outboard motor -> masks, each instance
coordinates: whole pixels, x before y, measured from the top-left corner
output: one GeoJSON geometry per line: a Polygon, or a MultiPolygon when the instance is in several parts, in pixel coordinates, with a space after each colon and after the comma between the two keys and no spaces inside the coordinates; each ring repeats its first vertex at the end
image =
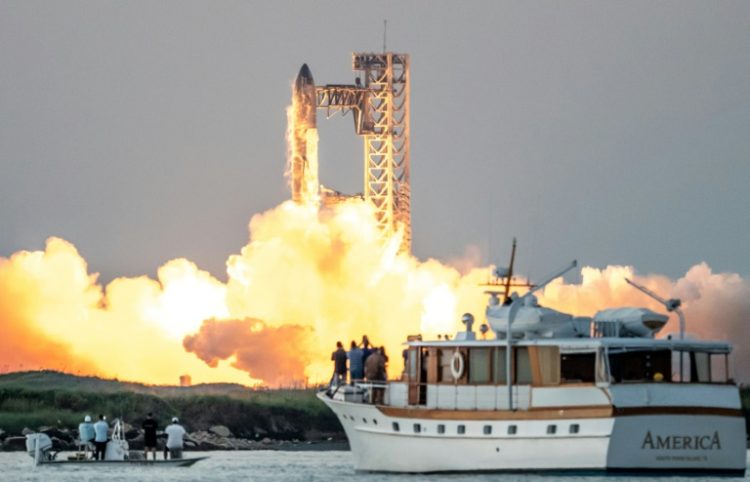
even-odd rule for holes
{"type": "Polygon", "coordinates": [[[55,455],[52,451],[53,445],[51,438],[45,433],[34,433],[32,434],[26,435],[26,445],[27,453],[34,459],[37,464],[44,460],[53,460],[55,455]]]}
{"type": "Polygon", "coordinates": [[[118,419],[115,422],[111,440],[107,443],[105,451],[105,460],[125,460],[129,458],[129,447],[128,443],[124,438],[122,421],[118,419]]]}

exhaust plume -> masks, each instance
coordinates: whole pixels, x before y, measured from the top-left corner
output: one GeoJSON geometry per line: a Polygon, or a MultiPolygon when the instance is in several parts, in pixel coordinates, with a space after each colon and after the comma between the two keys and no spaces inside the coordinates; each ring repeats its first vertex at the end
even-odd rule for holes
{"type": "MultiPolygon", "coordinates": [[[[336,341],[360,340],[365,333],[377,345],[385,345],[390,358],[389,374],[396,377],[402,368],[400,352],[405,335],[421,333],[429,337],[456,331],[460,314],[471,311],[480,320],[486,300],[479,285],[487,279],[486,269],[469,270],[465,275],[435,260],[421,261],[397,252],[398,240],[384,247],[377,240],[377,228],[364,201],[352,200],[333,209],[320,211],[290,202],[252,218],[250,243],[227,261],[229,280],[225,285],[183,258],[169,262],[159,269],[157,281],[147,277],[119,278],[102,287],[71,243],[51,237],[44,251],[19,252],[0,260],[0,369],[7,371],[45,368],[155,383],[175,383],[179,374],[190,373],[196,383],[216,381],[272,385],[327,380],[331,375],[330,355],[336,341]]],[[[750,315],[750,282],[735,273],[713,273],[706,264],[698,264],[676,281],[660,275],[638,276],[631,267],[582,268],[580,285],[554,280],[539,297],[542,304],[583,316],[609,306],[645,306],[663,313],[663,307],[623,282],[626,276],[664,296],[682,298],[688,335],[729,340],[735,344],[735,377],[748,381],[749,348],[744,326],[750,315]]],[[[679,330],[673,318],[660,336],[679,330]]]]}
{"type": "Polygon", "coordinates": [[[193,352],[211,367],[217,366],[218,361],[233,358],[232,366],[245,371],[254,379],[263,380],[266,384],[274,386],[288,386],[305,381],[305,368],[312,356],[306,349],[310,345],[311,329],[295,325],[283,325],[276,327],[266,327],[262,321],[248,318],[243,320],[230,320],[226,321],[210,320],[204,322],[197,334],[185,337],[183,344],[187,352],[193,352]]]}

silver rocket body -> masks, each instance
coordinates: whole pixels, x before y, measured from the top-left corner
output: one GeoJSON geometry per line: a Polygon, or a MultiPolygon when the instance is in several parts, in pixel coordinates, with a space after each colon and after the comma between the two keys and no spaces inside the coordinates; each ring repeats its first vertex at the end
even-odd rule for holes
{"type": "Polygon", "coordinates": [[[291,144],[291,188],[293,202],[304,202],[318,197],[317,135],[316,123],[317,97],[314,81],[310,70],[307,64],[303,64],[293,85],[293,111],[294,115],[291,144]]]}

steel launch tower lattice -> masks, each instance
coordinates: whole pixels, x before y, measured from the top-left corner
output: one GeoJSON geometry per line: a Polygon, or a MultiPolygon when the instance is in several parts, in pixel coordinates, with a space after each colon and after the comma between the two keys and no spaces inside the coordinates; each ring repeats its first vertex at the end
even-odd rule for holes
{"type": "Polygon", "coordinates": [[[332,111],[352,112],[354,116],[355,132],[364,138],[364,198],[374,207],[376,220],[383,238],[388,239],[400,229],[404,232],[400,250],[410,252],[411,248],[409,125],[409,55],[390,52],[377,53],[353,53],[353,71],[359,74],[356,85],[329,85],[317,87],[317,108],[327,109],[329,117],[332,111]]]}
{"type": "Polygon", "coordinates": [[[372,131],[364,134],[364,198],[374,206],[379,227],[384,235],[390,236],[399,228],[404,229],[401,250],[410,251],[411,241],[409,163],[409,55],[389,53],[378,54],[358,53],[353,54],[353,70],[362,72],[364,87],[371,92],[365,105],[365,118],[372,121],[372,131]]]}

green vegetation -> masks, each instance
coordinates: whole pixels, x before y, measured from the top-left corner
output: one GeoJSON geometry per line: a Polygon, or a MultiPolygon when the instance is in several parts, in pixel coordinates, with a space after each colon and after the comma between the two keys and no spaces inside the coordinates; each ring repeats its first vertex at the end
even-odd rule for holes
{"type": "Polygon", "coordinates": [[[235,384],[213,384],[188,387],[161,387],[69,375],[55,372],[42,371],[9,374],[0,376],[0,427],[10,434],[19,433],[26,427],[33,429],[43,426],[75,428],[85,415],[106,414],[110,420],[119,417],[137,426],[149,411],[164,424],[173,416],[178,416],[189,431],[205,430],[214,425],[225,425],[237,436],[248,438],[270,437],[280,439],[312,439],[322,437],[343,435],[337,418],[316,398],[314,389],[255,390],[235,384]]]}

